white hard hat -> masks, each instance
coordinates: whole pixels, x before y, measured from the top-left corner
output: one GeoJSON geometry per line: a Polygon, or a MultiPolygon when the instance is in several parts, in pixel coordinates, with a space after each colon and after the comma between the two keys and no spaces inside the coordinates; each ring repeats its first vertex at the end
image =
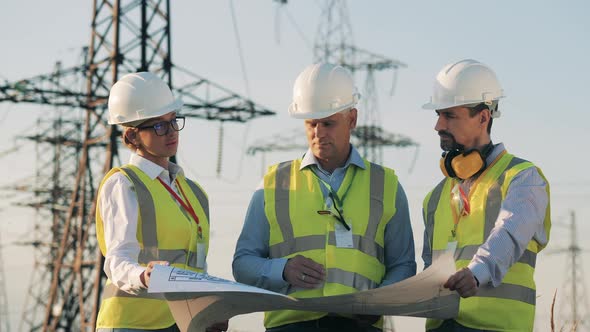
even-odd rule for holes
{"type": "Polygon", "coordinates": [[[294,118],[303,119],[319,119],[328,117],[338,112],[354,107],[360,98],[360,94],[357,92],[351,73],[346,69],[337,65],[326,63],[319,63],[307,67],[300,73],[295,82],[293,90],[293,100],[288,109],[290,116],[294,118]]]}
{"type": "Polygon", "coordinates": [[[112,86],[110,91],[108,103],[109,117],[108,124],[131,124],[138,123],[144,120],[164,115],[170,112],[180,110],[183,105],[182,99],[175,99],[168,85],[161,79],[152,73],[148,72],[139,72],[125,75],[112,86]]]}
{"type": "MultiPolygon", "coordinates": [[[[433,92],[429,103],[423,105],[423,109],[444,109],[456,106],[483,103],[487,105],[492,105],[494,101],[504,97],[502,88],[493,70],[486,65],[475,60],[467,59],[446,65],[438,74],[434,83],[433,92]]],[[[496,110],[492,110],[492,117],[496,118],[500,116],[500,112],[496,110]]]]}

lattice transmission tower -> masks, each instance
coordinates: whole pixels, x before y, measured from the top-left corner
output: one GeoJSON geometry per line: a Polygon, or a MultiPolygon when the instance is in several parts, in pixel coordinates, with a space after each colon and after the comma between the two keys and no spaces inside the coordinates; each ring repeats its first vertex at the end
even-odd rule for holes
{"type": "Polygon", "coordinates": [[[364,90],[362,94],[359,124],[353,132],[353,136],[357,138],[357,146],[366,159],[381,164],[383,156],[383,147],[388,146],[406,147],[419,145],[408,137],[398,134],[390,133],[381,127],[381,123],[377,91],[375,83],[375,72],[389,71],[393,73],[392,94],[396,84],[398,69],[407,68],[405,63],[356,47],[354,43],[353,31],[345,0],[324,0],[320,22],[317,30],[314,47],[314,62],[322,61],[339,64],[347,68],[354,74],[364,74],[364,90]]]}
{"type": "MultiPolygon", "coordinates": [[[[353,132],[351,140],[363,156],[372,162],[381,163],[383,158],[383,147],[389,146],[404,147],[412,146],[417,147],[418,143],[403,135],[388,132],[380,126],[381,122],[380,117],[377,91],[375,87],[375,73],[390,70],[393,74],[392,93],[397,80],[397,70],[408,67],[405,63],[364,50],[354,46],[352,25],[351,25],[345,0],[323,0],[322,5],[322,11],[317,29],[313,50],[313,63],[323,61],[341,65],[347,68],[354,74],[364,74],[364,89],[361,93],[361,103],[359,123],[353,132]]],[[[256,142],[247,150],[251,154],[262,153],[264,160],[266,152],[295,150],[304,151],[307,147],[303,133],[296,133],[291,137],[287,137],[283,132],[270,138],[256,142]]],[[[275,0],[279,6],[287,6],[287,0],[275,0]]]]}
{"type": "Polygon", "coordinates": [[[51,73],[0,85],[0,102],[27,103],[57,106],[60,111],[33,140],[54,147],[42,149],[39,160],[54,159],[50,169],[61,175],[38,172],[38,177],[48,177],[52,180],[34,187],[37,208],[45,210],[52,217],[43,219],[46,224],[39,228],[40,233],[33,242],[39,277],[45,273],[46,279],[40,278],[38,288],[31,288],[22,320],[22,329],[30,331],[94,331],[104,277],[102,270],[103,258],[98,250],[94,227],[95,196],[98,184],[104,173],[117,164],[121,164],[118,148],[120,132],[116,126],[109,126],[106,121],[108,92],[113,83],[125,73],[140,71],[153,71],[172,86],[175,94],[184,100],[183,115],[208,120],[243,122],[275,113],[246,98],[174,64],[171,57],[170,0],[94,0],[91,27],[91,37],[82,65],[56,70],[51,73]]]}
{"type": "Polygon", "coordinates": [[[586,285],[587,280],[584,275],[582,255],[584,251],[579,245],[577,236],[578,232],[576,222],[575,213],[571,210],[569,227],[570,235],[570,243],[566,248],[554,249],[548,254],[568,254],[566,277],[564,283],[564,293],[559,307],[561,320],[566,328],[575,327],[575,330],[581,332],[590,332],[590,308],[588,304],[586,285]]]}
{"type": "MultiPolygon", "coordinates": [[[[84,122],[81,112],[74,112],[61,106],[49,107],[49,110],[37,119],[35,134],[20,137],[35,142],[35,156],[36,172],[32,182],[19,185],[18,190],[32,192],[33,198],[27,201],[23,200],[17,204],[34,208],[35,213],[30,240],[19,244],[33,245],[33,264],[21,319],[19,323],[19,331],[35,331],[43,328],[48,294],[48,287],[52,281],[55,260],[65,228],[61,226],[67,223],[71,197],[77,175],[77,169],[82,150],[82,138],[84,122]]],[[[56,86],[78,87],[82,89],[85,82],[85,78],[78,75],[62,76],[63,66],[58,61],[53,72],[46,79],[56,86]]],[[[56,302],[51,309],[53,317],[60,313],[60,304],[56,302]]],[[[83,48],[80,59],[82,65],[87,55],[87,48],[83,48]]],[[[54,100],[54,104],[67,103],[67,96],[54,100]]],[[[103,149],[107,145],[102,143],[103,149]]]]}

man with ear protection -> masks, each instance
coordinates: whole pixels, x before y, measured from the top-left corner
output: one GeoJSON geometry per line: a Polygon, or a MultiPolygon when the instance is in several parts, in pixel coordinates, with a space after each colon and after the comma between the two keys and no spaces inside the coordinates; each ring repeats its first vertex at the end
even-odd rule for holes
{"type": "Polygon", "coordinates": [[[426,324],[426,330],[434,331],[533,331],[536,297],[534,275],[536,256],[548,244],[551,225],[550,217],[549,184],[540,169],[530,162],[510,154],[502,143],[493,145],[490,136],[493,119],[500,116],[498,104],[504,93],[495,74],[487,65],[474,60],[462,60],[445,66],[437,75],[431,99],[423,108],[435,110],[438,118],[435,128],[440,137],[440,145],[444,152],[440,164],[444,178],[425,198],[423,208],[425,227],[423,257],[426,268],[446,250],[454,250],[457,272],[449,277],[444,287],[457,291],[461,297],[459,314],[456,318],[444,321],[429,319],[426,324]]]}

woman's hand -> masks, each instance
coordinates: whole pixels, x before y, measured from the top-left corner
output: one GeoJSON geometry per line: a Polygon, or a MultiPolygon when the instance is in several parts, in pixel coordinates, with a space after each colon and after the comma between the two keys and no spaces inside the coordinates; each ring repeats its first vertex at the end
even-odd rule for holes
{"type": "Polygon", "coordinates": [[[168,266],[170,262],[166,261],[150,261],[147,265],[146,269],[140,276],[140,278],[142,282],[146,288],[150,286],[149,285],[151,274],[155,265],[161,265],[168,266]]]}

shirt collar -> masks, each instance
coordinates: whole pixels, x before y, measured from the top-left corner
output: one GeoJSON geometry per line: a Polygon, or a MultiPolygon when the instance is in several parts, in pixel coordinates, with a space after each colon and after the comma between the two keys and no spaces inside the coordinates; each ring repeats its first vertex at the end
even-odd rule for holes
{"type": "Polygon", "coordinates": [[[174,163],[169,162],[168,170],[147,159],[133,152],[130,157],[129,163],[137,167],[145,173],[150,179],[154,180],[159,176],[164,179],[169,180],[173,182],[176,177],[180,174],[184,174],[182,168],[174,163]]]}
{"type": "Polygon", "coordinates": [[[501,153],[506,150],[504,144],[503,143],[495,144],[493,149],[486,159],[486,161],[487,165],[491,165],[494,161],[500,154],[501,153]]]}
{"type": "MultiPolygon", "coordinates": [[[[363,158],[360,155],[357,149],[351,144],[351,149],[349,157],[344,166],[340,167],[345,169],[352,164],[362,169],[365,169],[365,166],[363,158]]],[[[300,171],[307,167],[313,165],[317,165],[315,166],[322,170],[321,166],[312,152],[311,149],[308,149],[302,159],[300,167],[300,171]]]]}

